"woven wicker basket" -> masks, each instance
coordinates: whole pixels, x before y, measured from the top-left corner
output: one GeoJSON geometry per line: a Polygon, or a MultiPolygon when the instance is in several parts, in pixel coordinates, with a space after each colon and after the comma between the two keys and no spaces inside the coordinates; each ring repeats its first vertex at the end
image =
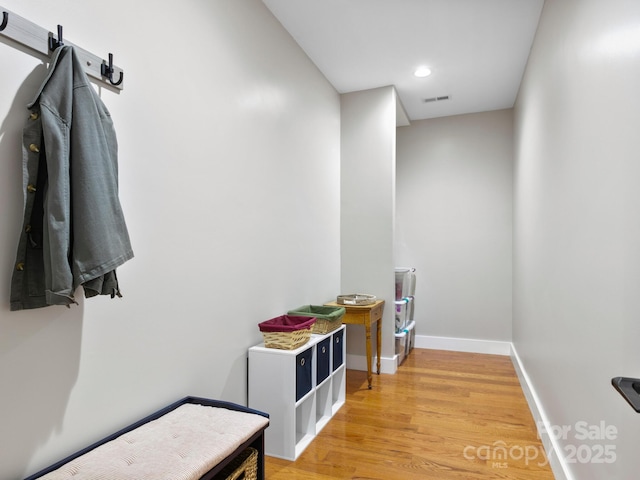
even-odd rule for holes
{"type": "Polygon", "coordinates": [[[314,325],[313,332],[311,333],[318,334],[326,334],[338,329],[342,325],[341,321],[333,321],[321,318],[317,318],[316,322],[314,325]]]}
{"type": "Polygon", "coordinates": [[[337,303],[343,305],[368,305],[376,303],[376,296],[367,294],[350,294],[348,295],[339,295],[337,298],[337,303]]]}
{"type": "Polygon", "coordinates": [[[265,347],[289,350],[292,350],[305,344],[309,341],[316,318],[314,317],[287,315],[283,315],[258,324],[264,339],[265,347]]]}
{"type": "Polygon", "coordinates": [[[212,479],[215,480],[236,480],[240,479],[245,480],[257,480],[258,462],[258,451],[255,449],[250,447],[246,449],[235,458],[222,470],[212,479]]]}
{"type": "Polygon", "coordinates": [[[293,310],[288,311],[288,315],[300,315],[304,316],[315,317],[317,322],[313,325],[312,334],[327,334],[339,328],[342,324],[342,318],[345,313],[344,307],[339,307],[316,305],[305,305],[293,310]]]}
{"type": "Polygon", "coordinates": [[[312,328],[308,328],[306,329],[298,330],[291,332],[262,332],[264,340],[265,347],[289,350],[295,349],[305,344],[309,341],[312,332],[312,328]]]}

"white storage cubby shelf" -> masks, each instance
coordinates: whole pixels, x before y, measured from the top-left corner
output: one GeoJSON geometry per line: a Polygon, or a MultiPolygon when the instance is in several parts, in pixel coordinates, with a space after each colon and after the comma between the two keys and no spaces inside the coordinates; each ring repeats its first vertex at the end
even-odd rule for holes
{"type": "Polygon", "coordinates": [[[267,348],[262,344],[250,348],[248,355],[248,389],[249,407],[270,414],[270,424],[265,433],[265,454],[271,456],[294,461],[298,457],[345,402],[346,384],[346,328],[342,324],[339,329],[323,335],[312,335],[308,343],[294,350],[286,350],[267,348]]]}

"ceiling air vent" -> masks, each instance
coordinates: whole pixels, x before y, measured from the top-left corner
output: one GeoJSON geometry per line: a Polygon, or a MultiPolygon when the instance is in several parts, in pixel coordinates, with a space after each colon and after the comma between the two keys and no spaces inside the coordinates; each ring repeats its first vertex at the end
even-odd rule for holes
{"type": "Polygon", "coordinates": [[[447,100],[451,99],[449,95],[444,95],[446,96],[441,96],[428,98],[424,99],[424,103],[429,103],[447,100]]]}

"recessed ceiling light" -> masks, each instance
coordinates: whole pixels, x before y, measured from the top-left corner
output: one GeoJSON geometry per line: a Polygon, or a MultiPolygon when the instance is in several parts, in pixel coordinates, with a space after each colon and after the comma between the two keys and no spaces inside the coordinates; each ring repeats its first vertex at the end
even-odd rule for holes
{"type": "Polygon", "coordinates": [[[429,68],[425,66],[420,66],[415,70],[414,74],[416,77],[423,78],[428,76],[432,73],[430,68],[429,68]]]}

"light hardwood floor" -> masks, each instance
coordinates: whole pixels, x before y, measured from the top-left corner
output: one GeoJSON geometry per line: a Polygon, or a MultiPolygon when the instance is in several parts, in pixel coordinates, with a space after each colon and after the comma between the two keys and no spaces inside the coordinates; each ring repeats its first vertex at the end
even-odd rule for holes
{"type": "Polygon", "coordinates": [[[266,456],[266,480],[326,480],[330,479],[381,480],[403,479],[472,480],[504,479],[519,480],[550,480],[554,478],[549,467],[532,418],[515,372],[509,357],[420,349],[413,349],[395,375],[374,375],[373,390],[367,390],[366,372],[348,370],[346,403],[295,463],[266,456]]]}

